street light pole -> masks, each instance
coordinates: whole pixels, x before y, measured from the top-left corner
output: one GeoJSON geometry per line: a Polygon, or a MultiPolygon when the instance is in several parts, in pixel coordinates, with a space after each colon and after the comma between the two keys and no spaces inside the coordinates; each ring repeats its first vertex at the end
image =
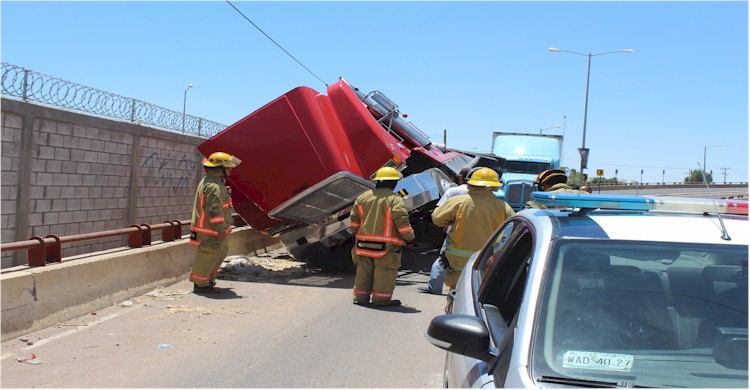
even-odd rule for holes
{"type": "Polygon", "coordinates": [[[185,129],[186,111],[186,98],[188,90],[193,87],[193,84],[189,84],[185,91],[184,92],[183,109],[182,122],[182,132],[185,133],[185,129]]]}
{"type": "Polygon", "coordinates": [[[703,177],[705,178],[706,172],[706,154],[707,148],[714,147],[719,147],[724,146],[721,144],[716,144],[714,145],[704,146],[704,156],[702,169],[703,173],[703,177]]]}
{"type": "Polygon", "coordinates": [[[587,116],[588,97],[589,93],[590,75],[591,57],[615,53],[633,53],[633,49],[625,49],[613,51],[594,54],[589,53],[587,54],[564,50],[556,48],[549,48],[548,51],[553,52],[564,52],[579,55],[586,56],[588,59],[587,73],[586,90],[584,112],[582,142],[582,147],[578,150],[581,157],[578,185],[582,185],[583,179],[583,170],[587,167],[588,151],[585,147],[587,116]]]}

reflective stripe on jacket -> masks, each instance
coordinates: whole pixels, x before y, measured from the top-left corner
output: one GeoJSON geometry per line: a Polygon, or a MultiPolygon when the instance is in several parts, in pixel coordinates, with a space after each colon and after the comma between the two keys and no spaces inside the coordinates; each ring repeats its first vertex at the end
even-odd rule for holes
{"type": "Polygon", "coordinates": [[[355,202],[350,216],[351,220],[351,226],[356,232],[355,254],[361,256],[379,258],[389,251],[393,251],[403,246],[404,242],[413,240],[415,237],[404,202],[401,197],[389,189],[377,188],[366,192],[358,197],[355,202]]]}
{"type": "Polygon", "coordinates": [[[483,188],[469,186],[469,194],[452,197],[432,212],[433,223],[441,228],[450,226],[445,253],[449,258],[460,259],[467,259],[485,243],[493,232],[509,217],[515,214],[512,208],[504,201],[495,197],[491,191],[483,188]]]}
{"type": "Polygon", "coordinates": [[[231,232],[232,224],[232,200],[223,180],[220,176],[212,174],[207,174],[201,181],[196,190],[191,223],[191,234],[190,245],[197,246],[207,240],[218,240],[219,235],[219,231],[225,231],[227,234],[231,232]]]}

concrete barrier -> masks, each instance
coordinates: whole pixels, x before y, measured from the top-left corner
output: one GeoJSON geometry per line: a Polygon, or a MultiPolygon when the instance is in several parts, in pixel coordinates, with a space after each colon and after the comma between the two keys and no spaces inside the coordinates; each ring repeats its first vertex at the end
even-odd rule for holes
{"type": "MultiPolygon", "coordinates": [[[[0,277],[0,287],[2,295],[2,342],[6,340],[117,304],[130,298],[144,294],[160,286],[167,286],[187,277],[195,254],[195,248],[189,245],[186,238],[175,242],[163,243],[136,249],[111,250],[72,260],[64,259],[62,263],[41,267],[19,266],[2,270],[0,277]]],[[[263,250],[269,250],[282,247],[277,239],[264,235],[249,227],[237,228],[231,233],[229,255],[244,255],[263,250]]]]}

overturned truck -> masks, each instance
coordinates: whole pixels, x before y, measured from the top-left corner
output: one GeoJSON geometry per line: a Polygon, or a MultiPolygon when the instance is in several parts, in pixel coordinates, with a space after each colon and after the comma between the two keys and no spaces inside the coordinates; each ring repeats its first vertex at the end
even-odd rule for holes
{"type": "Polygon", "coordinates": [[[232,172],[228,180],[235,209],[249,225],[266,234],[277,235],[293,257],[323,266],[340,266],[348,263],[353,236],[348,217],[354,200],[362,193],[375,186],[370,179],[379,168],[390,165],[405,174],[396,190],[403,196],[419,240],[439,243],[443,233],[429,223],[429,213],[444,191],[455,184],[458,173],[464,166],[472,162],[472,157],[456,151],[442,151],[422,132],[404,118],[396,104],[378,91],[364,94],[343,79],[328,87],[326,95],[307,87],[298,87],[286,93],[199,145],[198,150],[205,156],[217,151],[223,151],[237,156],[244,162],[232,172]]]}

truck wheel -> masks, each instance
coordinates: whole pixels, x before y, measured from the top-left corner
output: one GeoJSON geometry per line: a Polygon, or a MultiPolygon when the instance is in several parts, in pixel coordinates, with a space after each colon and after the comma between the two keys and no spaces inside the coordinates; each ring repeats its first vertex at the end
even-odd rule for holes
{"type": "Polygon", "coordinates": [[[351,251],[353,247],[353,241],[344,243],[336,247],[323,251],[314,255],[306,260],[309,264],[324,270],[345,270],[353,267],[351,256],[351,251]]]}

